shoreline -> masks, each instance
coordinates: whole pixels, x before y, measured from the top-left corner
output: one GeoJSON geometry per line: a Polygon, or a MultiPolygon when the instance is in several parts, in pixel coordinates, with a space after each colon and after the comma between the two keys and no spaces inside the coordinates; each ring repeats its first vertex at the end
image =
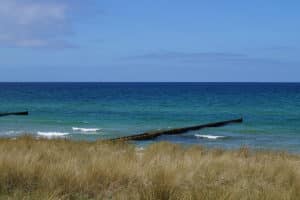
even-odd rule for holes
{"type": "MultiPolygon", "coordinates": [[[[159,143],[167,143],[177,145],[183,148],[199,147],[204,148],[208,150],[213,150],[217,149],[225,151],[235,151],[244,148],[248,149],[252,152],[261,152],[280,153],[284,153],[292,155],[300,155],[300,150],[291,150],[283,148],[269,147],[264,148],[262,147],[258,147],[250,146],[245,144],[241,144],[238,146],[231,147],[221,146],[207,146],[206,144],[198,143],[188,143],[176,142],[176,140],[166,139],[162,139],[144,140],[146,141],[140,140],[119,140],[117,137],[117,140],[109,138],[107,139],[95,139],[91,140],[83,139],[75,139],[66,134],[62,132],[40,132],[44,134],[29,134],[25,133],[14,137],[6,136],[8,137],[0,137],[0,140],[16,140],[26,138],[30,138],[34,140],[61,140],[78,143],[79,142],[87,143],[92,145],[95,143],[123,143],[134,146],[138,149],[144,149],[152,145],[159,143]]],[[[193,136],[199,139],[208,140],[212,142],[216,142],[219,140],[226,140],[230,138],[227,136],[214,135],[194,134],[193,136]]]]}
{"type": "Polygon", "coordinates": [[[142,150],[131,144],[120,142],[107,142],[99,141],[95,142],[75,141],[64,139],[41,139],[37,140],[27,135],[14,140],[8,139],[0,139],[0,197],[23,197],[27,199],[147,199],[218,199],[226,197],[230,199],[298,199],[300,195],[300,156],[284,152],[256,151],[243,147],[237,150],[210,149],[199,146],[184,147],[180,145],[163,142],[152,144],[142,150]]]}

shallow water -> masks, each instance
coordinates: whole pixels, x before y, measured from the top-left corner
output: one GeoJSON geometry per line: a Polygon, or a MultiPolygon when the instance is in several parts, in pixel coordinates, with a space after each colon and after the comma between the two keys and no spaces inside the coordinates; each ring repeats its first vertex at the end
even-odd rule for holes
{"type": "MultiPolygon", "coordinates": [[[[293,152],[300,152],[300,83],[0,83],[0,112],[29,110],[30,115],[26,117],[14,116],[0,118],[0,136],[5,137],[15,137],[27,133],[33,134],[42,137],[64,137],[82,140],[93,140],[137,133],[145,131],[186,126],[235,118],[244,116],[244,124],[235,124],[218,128],[205,129],[178,136],[167,136],[159,137],[156,141],[164,140],[186,144],[198,144],[212,147],[235,148],[245,145],[256,148],[285,150],[293,152]]],[[[146,141],[137,144],[144,145],[152,142],[146,141]]]]}

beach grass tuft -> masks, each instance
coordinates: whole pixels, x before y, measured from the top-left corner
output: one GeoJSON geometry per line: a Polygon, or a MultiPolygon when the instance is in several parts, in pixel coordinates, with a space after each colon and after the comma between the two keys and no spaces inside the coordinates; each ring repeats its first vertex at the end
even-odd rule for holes
{"type": "Polygon", "coordinates": [[[58,139],[37,139],[27,136],[14,139],[0,139],[0,199],[134,199],[211,199],[300,199],[300,156],[282,152],[252,151],[245,146],[237,150],[209,149],[199,146],[184,147],[179,145],[163,142],[153,144],[142,150],[137,150],[136,146],[132,144],[116,142],[106,142],[100,141],[94,142],[74,141],[58,139]]]}

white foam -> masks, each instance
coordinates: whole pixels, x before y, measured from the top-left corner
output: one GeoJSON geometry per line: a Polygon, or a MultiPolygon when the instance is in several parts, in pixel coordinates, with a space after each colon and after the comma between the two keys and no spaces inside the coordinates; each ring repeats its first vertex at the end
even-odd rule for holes
{"type": "Polygon", "coordinates": [[[14,131],[13,130],[5,132],[6,135],[14,135],[22,133],[21,131],[14,131]]]}
{"type": "Polygon", "coordinates": [[[96,132],[102,130],[98,128],[86,128],[72,127],[73,132],[74,131],[89,132],[96,132]]]}
{"type": "Polygon", "coordinates": [[[53,138],[54,136],[54,138],[57,137],[63,137],[69,135],[69,133],[59,132],[39,132],[41,131],[37,132],[37,134],[43,137],[53,138]]]}
{"type": "Polygon", "coordinates": [[[136,149],[135,147],[136,151],[143,151],[145,149],[142,147],[136,147],[136,149]]]}
{"type": "Polygon", "coordinates": [[[222,139],[227,138],[225,136],[221,136],[209,135],[205,135],[195,134],[196,137],[208,139],[222,139]]]}

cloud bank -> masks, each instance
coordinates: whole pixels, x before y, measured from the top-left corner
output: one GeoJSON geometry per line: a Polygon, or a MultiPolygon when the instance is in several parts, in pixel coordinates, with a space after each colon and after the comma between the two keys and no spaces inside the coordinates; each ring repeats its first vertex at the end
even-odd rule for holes
{"type": "Polygon", "coordinates": [[[175,52],[170,51],[166,52],[162,52],[150,53],[139,55],[126,57],[125,59],[134,61],[135,60],[141,61],[144,60],[149,61],[170,62],[172,61],[176,63],[203,63],[220,63],[224,64],[228,63],[239,64],[282,64],[283,62],[279,60],[276,60],[268,58],[259,58],[250,56],[246,54],[237,53],[223,52],[175,52]]]}
{"type": "Polygon", "coordinates": [[[247,58],[247,55],[234,53],[216,52],[198,52],[194,53],[188,52],[173,52],[169,52],[149,53],[147,54],[130,57],[128,58],[131,59],[137,59],[166,60],[187,60],[185,61],[192,60],[205,60],[203,59],[209,60],[222,59],[220,60],[243,59],[247,58]]]}
{"type": "Polygon", "coordinates": [[[51,0],[0,0],[0,46],[11,47],[42,47],[65,48],[75,47],[75,45],[69,42],[66,38],[68,36],[73,32],[72,27],[72,13],[75,11],[76,1],[59,0],[61,1],[51,0]]]}

